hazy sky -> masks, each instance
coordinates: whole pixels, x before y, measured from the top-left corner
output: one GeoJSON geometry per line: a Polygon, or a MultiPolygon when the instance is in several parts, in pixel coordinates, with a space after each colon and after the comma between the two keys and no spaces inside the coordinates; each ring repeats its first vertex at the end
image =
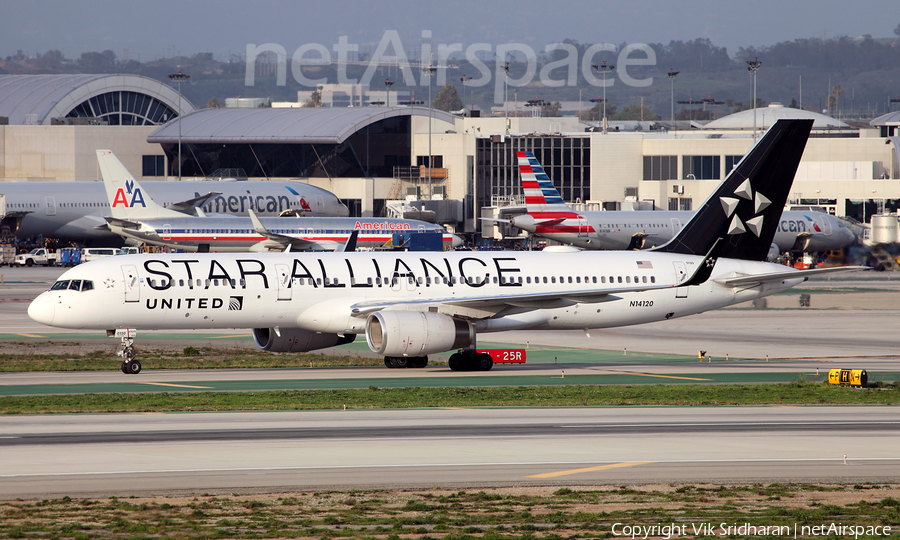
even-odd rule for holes
{"type": "Polygon", "coordinates": [[[76,58],[83,52],[111,49],[121,58],[128,49],[130,57],[143,61],[175,54],[214,53],[217,59],[245,52],[247,44],[277,43],[290,54],[303,44],[319,43],[331,50],[341,35],[371,51],[388,29],[398,31],[406,49],[417,48],[424,30],[432,30],[434,43],[491,44],[522,42],[541,52],[546,44],[569,38],[588,43],[656,43],[707,38],[733,55],[739,47],[771,45],[779,41],[836,35],[890,37],[900,21],[900,0],[706,0],[548,1],[544,0],[488,1],[459,0],[451,1],[398,0],[377,2],[343,0],[311,1],[266,0],[252,1],[224,0],[75,0],[4,0],[0,5],[0,57],[13,54],[20,49],[28,55],[58,48],[69,58],[76,58]]]}

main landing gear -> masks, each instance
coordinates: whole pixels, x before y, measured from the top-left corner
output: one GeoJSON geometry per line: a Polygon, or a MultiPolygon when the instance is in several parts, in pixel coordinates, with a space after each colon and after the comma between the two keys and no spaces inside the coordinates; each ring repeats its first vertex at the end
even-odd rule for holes
{"type": "Polygon", "coordinates": [[[489,353],[480,353],[474,350],[462,349],[451,355],[448,362],[451,370],[456,371],[489,371],[493,366],[493,360],[489,353]]]}
{"type": "Polygon", "coordinates": [[[121,348],[116,355],[124,358],[121,364],[121,371],[126,374],[138,374],[141,370],[141,363],[135,359],[134,339],[129,337],[121,337],[121,348]]]}
{"type": "Polygon", "coordinates": [[[428,356],[416,357],[410,357],[400,356],[398,357],[388,356],[384,358],[384,365],[389,368],[423,368],[427,366],[428,362],[428,356]]]}

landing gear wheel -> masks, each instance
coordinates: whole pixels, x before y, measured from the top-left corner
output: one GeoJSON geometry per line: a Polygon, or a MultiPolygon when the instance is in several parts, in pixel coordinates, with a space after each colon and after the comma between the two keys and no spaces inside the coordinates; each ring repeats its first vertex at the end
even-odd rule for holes
{"type": "Polygon", "coordinates": [[[410,365],[410,357],[394,357],[393,360],[395,367],[400,368],[408,368],[410,365]]]}
{"type": "Polygon", "coordinates": [[[411,359],[410,366],[412,368],[423,368],[427,366],[428,362],[428,356],[422,357],[415,357],[411,359]]]}
{"type": "Polygon", "coordinates": [[[486,353],[483,353],[476,356],[475,361],[476,359],[477,369],[480,371],[489,371],[493,366],[493,361],[491,355],[486,353]]]}
{"type": "Polygon", "coordinates": [[[389,368],[393,368],[394,367],[392,364],[392,357],[385,357],[384,360],[384,365],[389,368]]]}
{"type": "Polygon", "coordinates": [[[449,368],[453,371],[457,371],[461,370],[460,361],[461,353],[455,353],[450,356],[448,362],[449,368]]]}
{"type": "Polygon", "coordinates": [[[126,362],[124,361],[122,361],[120,368],[122,372],[126,374],[128,373],[126,369],[126,362]]]}
{"type": "Polygon", "coordinates": [[[133,360],[125,363],[125,373],[130,374],[136,374],[140,373],[142,366],[138,360],[133,360]]]}

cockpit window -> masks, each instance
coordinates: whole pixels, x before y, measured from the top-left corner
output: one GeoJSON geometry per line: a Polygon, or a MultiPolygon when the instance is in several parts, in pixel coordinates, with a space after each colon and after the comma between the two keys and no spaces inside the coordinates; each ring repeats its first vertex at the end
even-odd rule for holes
{"type": "Polygon", "coordinates": [[[94,286],[92,280],[61,280],[54,283],[50,290],[63,290],[84,291],[93,290],[94,286]]]}

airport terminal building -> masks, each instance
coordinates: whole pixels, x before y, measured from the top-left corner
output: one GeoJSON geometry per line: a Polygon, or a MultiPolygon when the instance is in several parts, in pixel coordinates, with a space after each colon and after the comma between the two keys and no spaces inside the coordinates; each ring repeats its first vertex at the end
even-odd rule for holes
{"type": "MultiPolygon", "coordinates": [[[[347,203],[353,215],[383,215],[395,200],[436,212],[439,221],[455,231],[479,234],[483,229],[480,217],[523,202],[515,151],[529,150],[540,160],[565,200],[582,209],[696,209],[754,143],[754,111],[743,111],[689,130],[668,129],[665,123],[620,122],[604,134],[595,123],[588,124],[571,117],[463,117],[415,106],[323,108],[196,109],[168,85],[142,77],[111,75],[0,76],[0,180],[99,180],[94,149],[109,147],[138,178],[178,180],[178,146],[181,141],[181,169],[184,180],[212,178],[297,180],[330,190],[347,203]]],[[[874,120],[870,128],[854,128],[825,115],[774,105],[755,111],[756,138],[778,118],[813,117],[815,124],[792,189],[792,204],[823,207],[835,214],[867,222],[873,213],[895,212],[900,205],[900,166],[897,161],[898,113],[874,120]]]]}

